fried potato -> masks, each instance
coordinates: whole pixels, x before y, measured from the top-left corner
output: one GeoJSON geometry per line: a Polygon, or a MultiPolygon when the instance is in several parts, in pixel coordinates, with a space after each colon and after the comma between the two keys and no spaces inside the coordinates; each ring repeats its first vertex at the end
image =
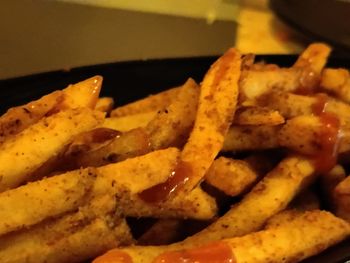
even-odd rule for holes
{"type": "MultiPolygon", "coordinates": [[[[187,250],[167,252],[162,254],[152,261],[156,263],[165,263],[185,261],[189,260],[195,262],[208,262],[208,259],[214,259],[224,261],[236,260],[235,262],[255,263],[276,262],[298,262],[304,259],[320,252],[344,239],[350,235],[350,228],[347,223],[327,212],[317,211],[307,212],[287,223],[278,227],[254,233],[241,237],[224,240],[201,247],[187,250]]],[[[130,255],[134,262],[143,262],[135,255],[130,255]]]]}
{"type": "Polygon", "coordinates": [[[239,52],[235,49],[231,49],[215,62],[205,76],[201,86],[201,91],[199,100],[198,109],[193,129],[188,140],[181,154],[181,161],[189,165],[190,174],[185,186],[185,191],[192,190],[202,179],[216,156],[222,147],[225,136],[231,124],[236,107],[238,92],[238,82],[240,75],[240,69],[241,61],[239,52]]]}
{"type": "Polygon", "coordinates": [[[121,117],[114,117],[106,118],[103,124],[103,128],[104,127],[116,130],[123,132],[138,128],[142,128],[146,127],[149,122],[157,115],[157,111],[151,111],[149,112],[141,113],[123,116],[121,117]]]}
{"type": "Polygon", "coordinates": [[[111,117],[119,117],[136,114],[148,112],[156,112],[165,108],[171,103],[176,96],[181,87],[175,87],[159,93],[154,95],[150,95],[150,96],[125,105],[124,106],[120,106],[115,109],[111,112],[111,117]]]}
{"type": "Polygon", "coordinates": [[[335,213],[338,216],[349,222],[350,222],[350,177],[348,176],[343,180],[335,187],[334,192],[335,213]]]}
{"type": "Polygon", "coordinates": [[[155,117],[149,122],[145,129],[150,139],[150,145],[152,149],[160,149],[172,146],[182,146],[185,142],[193,126],[196,116],[198,101],[200,90],[198,86],[194,80],[188,79],[178,92],[176,98],[174,98],[170,105],[163,110],[159,111],[155,117]]]}
{"type": "Polygon", "coordinates": [[[254,126],[246,125],[244,126],[231,126],[225,138],[224,144],[221,150],[225,152],[230,151],[260,150],[265,149],[269,149],[276,148],[279,146],[277,138],[281,126],[276,126],[266,125],[254,126]]]}
{"type": "Polygon", "coordinates": [[[61,91],[55,91],[37,100],[31,102],[24,105],[11,108],[3,115],[0,118],[0,143],[3,143],[6,138],[11,135],[15,135],[31,125],[34,124],[44,117],[50,115],[63,109],[82,107],[94,107],[94,101],[98,98],[102,82],[102,77],[97,76],[72,85],[61,91]]]}
{"type": "Polygon", "coordinates": [[[304,157],[295,156],[293,157],[288,157],[280,162],[278,166],[269,173],[258,183],[254,187],[248,194],[246,194],[240,202],[232,207],[227,213],[205,229],[198,233],[186,239],[184,243],[190,243],[201,244],[220,239],[244,235],[253,231],[258,231],[269,218],[276,213],[284,209],[300,190],[306,186],[309,182],[313,180],[314,168],[312,162],[304,157]]]}
{"type": "Polygon", "coordinates": [[[227,195],[232,196],[236,196],[247,191],[259,178],[260,176],[248,162],[243,160],[236,160],[224,157],[220,157],[213,162],[213,163],[206,174],[205,181],[209,184],[219,189],[227,195]]]}
{"type": "Polygon", "coordinates": [[[278,125],[284,123],[284,119],[282,115],[277,111],[272,110],[268,108],[263,107],[259,107],[253,106],[255,107],[246,107],[238,109],[235,116],[233,123],[239,125],[278,125]]]}
{"type": "Polygon", "coordinates": [[[113,108],[114,104],[114,99],[111,97],[100,97],[97,101],[95,108],[95,110],[101,111],[106,113],[109,114],[113,108]]]}
{"type": "Polygon", "coordinates": [[[57,155],[63,150],[64,146],[72,141],[73,137],[79,133],[95,127],[103,121],[103,113],[93,111],[86,108],[80,108],[76,109],[64,111],[43,119],[23,131],[10,140],[8,140],[0,146],[0,192],[17,186],[28,179],[32,173],[53,156],[57,155]]]}
{"type": "Polygon", "coordinates": [[[35,226],[29,230],[25,230],[19,233],[10,234],[0,238],[0,260],[5,263],[26,262],[40,263],[41,262],[80,262],[94,257],[120,244],[126,245],[131,243],[131,239],[128,227],[125,221],[117,222],[110,222],[110,219],[103,218],[99,218],[89,221],[79,221],[69,215],[61,219],[55,220],[35,226]]]}
{"type": "Polygon", "coordinates": [[[328,172],[321,175],[320,180],[321,193],[325,202],[328,206],[329,209],[333,212],[334,212],[336,208],[335,193],[335,189],[338,184],[346,178],[346,172],[342,166],[338,164],[333,169],[328,172]]]}
{"type": "Polygon", "coordinates": [[[156,151],[144,156],[126,160],[127,161],[96,168],[88,168],[84,170],[78,170],[69,172],[40,180],[0,194],[0,203],[1,207],[0,216],[0,234],[4,234],[14,230],[32,225],[40,222],[47,218],[57,216],[66,212],[73,211],[83,204],[98,196],[108,194],[112,196],[125,191],[135,195],[139,192],[166,179],[171,172],[179,156],[179,150],[170,147],[168,150],[156,151]]]}
{"type": "Polygon", "coordinates": [[[322,71],[327,62],[328,57],[331,51],[331,48],[327,45],[323,43],[313,43],[308,46],[301,54],[298,58],[293,67],[302,68],[310,68],[313,73],[319,75],[322,71]]]}
{"type": "Polygon", "coordinates": [[[350,75],[348,70],[346,69],[340,69],[342,68],[336,69],[327,68],[323,70],[321,78],[321,88],[332,95],[334,95],[345,102],[350,103],[350,75]]]}
{"type": "MultiPolygon", "coordinates": [[[[87,167],[91,166],[95,167],[124,160],[128,158],[139,156],[147,153],[150,151],[149,142],[149,138],[144,129],[139,128],[117,135],[114,139],[102,141],[97,143],[97,147],[93,147],[91,143],[84,144],[76,150],[66,152],[64,156],[57,165],[66,170],[77,169],[80,167],[87,167]]],[[[94,133],[94,131],[90,131],[90,133],[94,133]]]]}

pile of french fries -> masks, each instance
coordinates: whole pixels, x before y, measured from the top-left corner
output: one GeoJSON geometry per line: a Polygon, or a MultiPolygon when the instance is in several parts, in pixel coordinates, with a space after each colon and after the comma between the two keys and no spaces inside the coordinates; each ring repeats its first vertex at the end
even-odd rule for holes
{"type": "Polygon", "coordinates": [[[156,263],[184,262],[189,263],[232,263],[297,262],[317,254],[350,236],[350,176],[346,176],[350,161],[350,75],[347,69],[325,68],[331,49],[326,44],[316,43],[310,45],[290,68],[256,62],[253,54],[241,55],[238,50],[231,48],[211,66],[200,85],[190,78],[182,85],[114,109],[113,98],[99,97],[103,77],[96,76],[54,92],[28,104],[12,108],[0,117],[0,262],[83,262],[108,263],[112,262],[131,263],[145,262],[156,263]]]}

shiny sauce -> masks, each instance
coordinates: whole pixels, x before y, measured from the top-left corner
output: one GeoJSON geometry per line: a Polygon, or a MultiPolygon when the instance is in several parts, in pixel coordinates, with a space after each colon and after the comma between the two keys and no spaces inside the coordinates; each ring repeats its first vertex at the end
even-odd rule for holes
{"type": "Polygon", "coordinates": [[[118,249],[112,249],[103,255],[98,257],[95,259],[94,259],[92,263],[133,263],[133,261],[131,257],[126,253],[118,249]]]}
{"type": "Polygon", "coordinates": [[[312,107],[313,114],[318,116],[320,120],[321,124],[321,129],[319,133],[318,138],[320,145],[320,150],[314,157],[314,163],[315,167],[318,172],[325,173],[332,169],[336,165],[337,161],[338,150],[340,138],[340,122],[338,118],[335,114],[331,113],[325,111],[326,109],[328,99],[327,95],[323,94],[318,94],[316,103],[312,107]]]}
{"type": "Polygon", "coordinates": [[[167,180],[164,182],[151,187],[139,193],[139,197],[144,201],[148,203],[157,203],[165,200],[169,198],[169,196],[175,192],[183,186],[189,179],[191,177],[192,171],[190,164],[184,161],[179,161],[174,169],[171,173],[167,180]]]}
{"type": "Polygon", "coordinates": [[[235,263],[236,261],[232,250],[228,244],[224,242],[220,241],[208,245],[197,248],[186,250],[174,251],[166,252],[158,256],[152,263],[235,263]]]}

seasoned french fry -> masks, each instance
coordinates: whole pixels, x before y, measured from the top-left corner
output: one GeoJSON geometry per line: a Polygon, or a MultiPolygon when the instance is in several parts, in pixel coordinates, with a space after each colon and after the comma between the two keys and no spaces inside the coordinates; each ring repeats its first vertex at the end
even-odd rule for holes
{"type": "Polygon", "coordinates": [[[81,147],[81,151],[75,151],[67,152],[64,157],[58,165],[67,170],[73,169],[77,169],[80,167],[86,167],[93,166],[95,167],[124,160],[133,157],[148,153],[150,151],[149,142],[149,138],[146,132],[141,127],[124,133],[117,136],[111,140],[107,140],[97,144],[101,147],[92,148],[91,142],[86,144],[81,147]]]}
{"type": "Polygon", "coordinates": [[[113,108],[114,104],[114,99],[111,97],[100,97],[97,101],[95,108],[95,110],[101,111],[103,112],[110,113],[113,108]]]}
{"type": "Polygon", "coordinates": [[[280,164],[263,178],[239,203],[234,206],[223,216],[204,230],[186,239],[184,243],[192,243],[199,244],[230,237],[241,236],[251,232],[259,230],[267,220],[269,218],[276,213],[284,209],[300,190],[313,179],[314,170],[313,163],[309,160],[303,157],[297,156],[289,157],[280,162],[280,164]]]}
{"type": "Polygon", "coordinates": [[[279,146],[277,138],[278,133],[282,126],[260,125],[262,126],[232,126],[229,130],[225,138],[224,144],[221,150],[225,152],[226,151],[236,151],[253,150],[253,149],[257,150],[277,148],[279,146]]]}
{"type": "Polygon", "coordinates": [[[327,62],[327,59],[331,51],[331,48],[327,45],[323,43],[313,43],[308,46],[301,54],[298,58],[293,67],[302,68],[310,68],[313,73],[320,75],[324,67],[327,62]]]}
{"type": "Polygon", "coordinates": [[[127,224],[123,220],[121,223],[109,222],[110,220],[103,218],[98,218],[87,222],[78,220],[69,215],[61,219],[57,220],[53,220],[47,223],[38,225],[28,230],[23,231],[19,233],[14,233],[0,238],[1,242],[0,247],[0,260],[5,263],[26,262],[40,263],[43,262],[57,263],[62,262],[80,262],[96,256],[112,248],[121,244],[125,245],[130,244],[131,239],[127,224]]]}
{"type": "Polygon", "coordinates": [[[340,217],[350,222],[350,177],[348,176],[337,185],[334,191],[334,192],[335,214],[340,217]]]}
{"type": "Polygon", "coordinates": [[[2,143],[8,136],[17,134],[46,116],[54,113],[62,109],[84,107],[94,107],[94,101],[97,100],[100,90],[103,77],[97,76],[72,85],[61,91],[55,91],[37,100],[31,102],[24,105],[11,108],[3,115],[0,118],[0,143],[2,143]]]}
{"type": "Polygon", "coordinates": [[[95,127],[103,121],[103,113],[93,111],[86,108],[79,108],[77,109],[63,111],[49,117],[42,119],[37,123],[26,129],[0,146],[0,172],[1,176],[0,183],[0,191],[2,191],[15,187],[28,180],[31,174],[50,158],[58,154],[63,150],[64,146],[72,141],[73,137],[79,133],[95,127]]]}
{"type": "MultiPolygon", "coordinates": [[[[337,243],[347,238],[350,234],[350,228],[347,223],[327,212],[317,211],[306,212],[290,222],[275,228],[270,229],[231,239],[224,240],[201,247],[188,250],[181,250],[169,252],[162,254],[152,261],[156,263],[165,263],[186,261],[197,262],[208,262],[209,259],[221,261],[220,262],[230,261],[250,263],[262,263],[269,262],[273,263],[286,262],[299,262],[306,258],[316,254],[337,243]]],[[[143,262],[137,255],[128,253],[133,262],[143,262]]]]}
{"type": "Polygon", "coordinates": [[[144,156],[125,160],[127,161],[96,168],[88,168],[84,170],[78,170],[55,176],[25,185],[15,189],[4,192],[0,194],[0,234],[2,234],[38,223],[47,218],[57,216],[66,212],[72,211],[97,196],[108,194],[112,196],[116,195],[119,191],[127,191],[131,194],[135,195],[139,192],[153,185],[165,180],[175,165],[179,156],[179,150],[170,147],[168,150],[156,151],[144,156]]]}
{"type": "Polygon", "coordinates": [[[200,89],[193,79],[188,79],[178,92],[176,97],[168,107],[158,113],[148,124],[145,129],[150,139],[150,144],[152,149],[160,149],[172,146],[182,146],[185,142],[193,126],[196,115],[200,89]]]}
{"type": "Polygon", "coordinates": [[[340,99],[348,103],[350,103],[350,75],[348,70],[346,69],[340,69],[342,68],[336,69],[327,68],[323,70],[321,78],[321,85],[322,89],[328,92],[333,95],[337,96],[340,99]]]}
{"type": "Polygon", "coordinates": [[[157,113],[156,111],[151,111],[149,112],[141,113],[119,117],[114,117],[106,118],[103,124],[103,128],[104,127],[120,131],[122,132],[129,131],[136,128],[141,128],[146,127],[149,122],[154,118],[157,113]]]}
{"type": "Polygon", "coordinates": [[[156,112],[163,109],[169,105],[173,100],[176,96],[181,87],[176,87],[159,93],[131,103],[118,107],[111,112],[111,117],[119,117],[141,113],[150,112],[156,112]]]}
{"type": "Polygon", "coordinates": [[[239,125],[277,125],[281,124],[285,121],[283,117],[278,111],[272,110],[268,108],[263,107],[259,107],[253,106],[255,107],[246,107],[238,109],[235,116],[233,123],[239,125]]]}
{"type": "Polygon", "coordinates": [[[248,162],[241,160],[236,160],[224,157],[220,157],[213,162],[207,173],[205,177],[205,181],[209,184],[219,189],[229,196],[236,196],[246,191],[258,180],[259,176],[250,165],[248,162]]]}

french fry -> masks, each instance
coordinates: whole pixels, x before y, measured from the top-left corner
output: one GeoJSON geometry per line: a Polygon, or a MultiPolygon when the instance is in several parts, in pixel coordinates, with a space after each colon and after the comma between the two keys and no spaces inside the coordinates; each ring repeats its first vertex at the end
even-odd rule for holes
{"type": "Polygon", "coordinates": [[[350,103],[350,75],[348,70],[346,69],[340,69],[342,68],[336,69],[327,68],[323,70],[321,78],[321,84],[320,84],[322,89],[331,94],[337,96],[337,97],[345,102],[350,103]]]}
{"type": "Polygon", "coordinates": [[[139,192],[166,179],[168,175],[172,170],[179,156],[179,150],[170,147],[168,150],[156,151],[144,156],[125,160],[127,161],[96,168],[89,168],[82,170],[78,170],[40,180],[0,194],[0,203],[1,207],[0,216],[0,234],[4,234],[24,227],[28,227],[42,221],[47,218],[57,216],[66,212],[72,211],[94,198],[107,193],[112,196],[116,195],[119,191],[127,191],[131,194],[135,195],[139,192]]]}
{"type": "MultiPolygon", "coordinates": [[[[337,243],[343,240],[350,235],[350,228],[347,223],[327,212],[317,210],[304,213],[290,222],[280,226],[240,237],[224,240],[201,247],[188,250],[180,250],[165,253],[150,261],[157,263],[165,263],[186,261],[204,263],[211,259],[220,262],[230,261],[250,263],[281,262],[299,262],[306,258],[316,254],[337,243]],[[305,235],[306,231],[309,234],[305,235]]],[[[135,263],[142,262],[140,257],[133,255],[129,255],[135,263]]]]}
{"type": "Polygon", "coordinates": [[[66,170],[77,169],[80,167],[87,167],[91,166],[95,167],[124,160],[128,158],[134,157],[148,153],[150,151],[149,142],[149,138],[144,129],[139,128],[120,134],[111,140],[107,140],[104,142],[98,143],[99,147],[92,148],[91,142],[80,147],[81,151],[75,151],[67,152],[58,164],[60,166],[66,170]]]}
{"type": "Polygon", "coordinates": [[[254,150],[252,149],[259,150],[276,148],[279,146],[277,138],[278,133],[282,126],[260,125],[262,126],[231,126],[225,138],[224,144],[221,150],[225,152],[228,151],[237,151],[254,150]]]}
{"type": "Polygon", "coordinates": [[[95,110],[101,111],[106,113],[109,114],[113,108],[114,104],[114,99],[111,97],[100,97],[97,101],[95,108],[95,110]]]}
{"type": "Polygon", "coordinates": [[[238,109],[235,116],[233,123],[239,125],[278,125],[284,123],[285,121],[282,115],[277,111],[272,110],[268,108],[262,107],[258,107],[254,106],[252,107],[246,107],[238,109]]]}
{"type": "Polygon", "coordinates": [[[331,48],[327,45],[323,43],[313,43],[308,46],[301,54],[298,58],[293,67],[300,68],[310,68],[313,73],[319,75],[320,75],[323,69],[327,62],[328,57],[331,51],[331,48]]]}
{"type": "Polygon", "coordinates": [[[227,195],[232,196],[236,196],[243,193],[251,187],[259,178],[259,174],[251,167],[249,163],[243,160],[236,160],[224,157],[220,157],[213,162],[207,173],[205,177],[205,181],[209,184],[221,190],[227,195]]]}
{"type": "Polygon", "coordinates": [[[193,126],[196,115],[200,89],[193,79],[188,79],[178,92],[176,98],[174,98],[170,105],[156,115],[148,124],[145,129],[150,139],[150,144],[152,149],[160,149],[172,146],[182,146],[185,142],[193,126]]]}
{"type": "Polygon", "coordinates": [[[45,116],[52,114],[62,109],[84,107],[94,107],[94,102],[98,97],[100,91],[102,80],[101,76],[97,76],[72,85],[61,91],[55,91],[37,100],[31,102],[24,105],[11,108],[3,115],[0,118],[0,143],[3,143],[5,139],[9,136],[15,135],[31,125],[36,123],[45,116]]]}
{"type": "Polygon", "coordinates": [[[183,242],[188,243],[201,244],[221,239],[244,235],[253,231],[258,231],[271,216],[284,209],[299,191],[313,179],[314,170],[313,163],[309,160],[303,157],[297,156],[293,157],[288,157],[280,162],[280,164],[263,178],[241,201],[230,209],[226,214],[202,231],[188,238],[183,242]]]}
{"type": "Polygon", "coordinates": [[[350,177],[348,176],[338,184],[335,188],[334,193],[335,213],[338,216],[349,222],[350,222],[350,177]]]}
{"type": "Polygon", "coordinates": [[[151,95],[143,99],[118,107],[111,112],[111,117],[119,117],[136,114],[148,112],[156,112],[163,109],[169,105],[177,94],[181,87],[178,87],[166,90],[154,95],[151,95]]]}
{"type": "Polygon", "coordinates": [[[0,147],[0,172],[1,176],[0,183],[0,191],[2,191],[15,187],[28,180],[31,174],[50,158],[60,153],[66,144],[70,143],[75,135],[79,133],[95,127],[103,121],[103,113],[93,111],[86,108],[80,108],[76,109],[63,111],[49,117],[42,119],[37,123],[26,129],[12,138],[4,142],[0,147]]]}
{"type": "Polygon", "coordinates": [[[41,262],[80,262],[97,256],[118,245],[122,244],[126,245],[131,243],[131,239],[127,224],[123,221],[119,223],[112,223],[103,218],[98,218],[87,222],[75,220],[70,215],[58,220],[53,220],[47,223],[38,225],[28,230],[23,231],[19,233],[14,233],[0,238],[1,242],[0,247],[0,260],[5,263],[26,262],[40,263],[41,262]]]}
{"type": "Polygon", "coordinates": [[[184,189],[186,191],[192,190],[200,181],[205,175],[211,164],[223,145],[225,136],[231,124],[236,107],[238,92],[238,82],[240,75],[241,56],[236,49],[230,49],[220,58],[212,66],[205,76],[201,86],[201,92],[194,127],[186,144],[181,154],[181,161],[185,163],[189,166],[190,173],[184,189]]]}
{"type": "Polygon", "coordinates": [[[104,127],[116,130],[123,132],[138,128],[142,128],[146,127],[149,122],[156,116],[157,112],[155,111],[151,111],[149,112],[141,113],[123,116],[121,117],[114,117],[106,118],[103,124],[103,128],[104,127]]]}

